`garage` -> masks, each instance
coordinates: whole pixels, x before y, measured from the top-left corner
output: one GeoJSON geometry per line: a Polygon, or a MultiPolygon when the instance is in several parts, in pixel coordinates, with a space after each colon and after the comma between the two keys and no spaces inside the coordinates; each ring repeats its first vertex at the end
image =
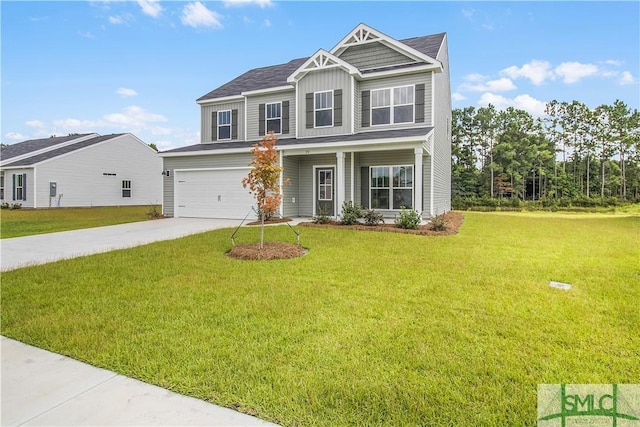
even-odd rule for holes
{"type": "Polygon", "coordinates": [[[247,176],[250,168],[228,168],[226,169],[185,170],[174,170],[175,188],[175,217],[214,218],[241,219],[245,218],[255,204],[255,200],[248,190],[242,187],[242,179],[247,176]]]}

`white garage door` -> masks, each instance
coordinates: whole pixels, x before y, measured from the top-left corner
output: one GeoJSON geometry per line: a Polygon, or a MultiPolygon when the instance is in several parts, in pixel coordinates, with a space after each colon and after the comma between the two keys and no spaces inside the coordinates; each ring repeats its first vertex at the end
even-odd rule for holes
{"type": "MultiPolygon", "coordinates": [[[[217,170],[175,171],[175,177],[176,217],[213,218],[220,218],[241,219],[245,218],[255,204],[255,200],[248,190],[242,187],[242,179],[247,176],[250,169],[217,170]]],[[[248,217],[256,216],[253,212],[248,217]]]]}

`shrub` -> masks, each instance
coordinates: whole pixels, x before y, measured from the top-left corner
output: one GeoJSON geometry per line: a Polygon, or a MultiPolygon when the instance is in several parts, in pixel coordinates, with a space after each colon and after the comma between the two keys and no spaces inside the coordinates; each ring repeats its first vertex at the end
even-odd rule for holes
{"type": "Polygon", "coordinates": [[[381,213],[377,212],[372,209],[368,209],[365,213],[364,216],[365,224],[369,226],[376,226],[381,223],[384,223],[383,215],[381,213]]]}
{"type": "Polygon", "coordinates": [[[434,231],[446,231],[448,228],[447,224],[445,220],[445,216],[446,215],[442,214],[436,216],[431,219],[429,228],[434,231]]]}
{"type": "Polygon", "coordinates": [[[352,225],[358,223],[358,219],[363,217],[362,208],[357,204],[355,204],[351,201],[344,201],[342,207],[342,216],[341,225],[352,225]]]}
{"type": "Polygon", "coordinates": [[[162,211],[159,205],[151,205],[150,204],[148,212],[147,210],[147,216],[151,219],[158,219],[163,217],[162,212],[162,211]]]}
{"type": "Polygon", "coordinates": [[[408,209],[403,206],[401,208],[400,217],[395,220],[395,225],[400,228],[407,229],[417,229],[421,221],[421,216],[416,210],[408,209]]]}
{"type": "Polygon", "coordinates": [[[9,203],[7,202],[5,202],[0,205],[0,209],[9,209],[10,207],[9,203]]]}
{"type": "Polygon", "coordinates": [[[312,221],[317,224],[325,224],[330,222],[330,218],[326,209],[320,207],[319,206],[317,215],[312,218],[312,221]]]}
{"type": "Polygon", "coordinates": [[[22,204],[18,203],[11,204],[10,209],[14,210],[23,208],[22,207],[22,204]]]}

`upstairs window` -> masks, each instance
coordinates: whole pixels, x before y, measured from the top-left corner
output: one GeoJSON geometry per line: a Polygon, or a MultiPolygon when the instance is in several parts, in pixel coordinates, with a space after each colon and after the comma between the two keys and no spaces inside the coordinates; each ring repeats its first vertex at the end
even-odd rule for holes
{"type": "Polygon", "coordinates": [[[315,107],[314,111],[315,115],[315,127],[328,127],[333,126],[333,91],[327,91],[323,92],[319,92],[315,93],[315,107]]]}
{"type": "Polygon", "coordinates": [[[122,183],[122,197],[125,198],[130,198],[131,196],[131,181],[129,180],[123,180],[122,183]]]}
{"type": "Polygon", "coordinates": [[[217,119],[218,135],[218,140],[231,140],[231,110],[226,110],[224,111],[219,111],[217,119]]]}
{"type": "Polygon", "coordinates": [[[278,103],[268,103],[265,105],[266,111],[266,132],[268,133],[272,131],[276,134],[282,134],[282,105],[279,101],[278,103]]]}
{"type": "Polygon", "coordinates": [[[405,123],[414,123],[414,86],[404,86],[401,87],[371,90],[371,126],[405,123]]]}

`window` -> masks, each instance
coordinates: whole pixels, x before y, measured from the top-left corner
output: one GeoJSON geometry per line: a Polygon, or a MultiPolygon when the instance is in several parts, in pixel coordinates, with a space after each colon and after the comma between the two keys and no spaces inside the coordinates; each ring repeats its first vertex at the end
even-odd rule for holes
{"type": "Polygon", "coordinates": [[[370,168],[370,175],[371,179],[370,192],[371,207],[374,209],[391,209],[398,210],[404,207],[409,208],[413,208],[413,166],[376,166],[370,168]]]}
{"type": "Polygon", "coordinates": [[[231,139],[231,110],[224,111],[218,111],[218,119],[217,121],[218,125],[218,140],[224,140],[231,139]]]}
{"type": "Polygon", "coordinates": [[[24,180],[25,175],[23,174],[17,174],[19,175],[14,175],[15,179],[15,195],[14,200],[26,200],[25,193],[24,183],[25,179],[24,180]]]}
{"type": "Polygon", "coordinates": [[[266,103],[266,131],[268,134],[271,130],[276,134],[282,134],[282,103],[266,103]]]}
{"type": "Polygon", "coordinates": [[[123,180],[122,183],[122,197],[126,197],[130,198],[131,196],[131,181],[129,180],[123,180]]]}
{"type": "Polygon", "coordinates": [[[333,199],[332,188],[333,190],[332,182],[332,178],[333,170],[328,169],[326,170],[318,170],[319,174],[318,176],[319,180],[318,189],[318,200],[323,201],[330,201],[333,199]]]}
{"type": "Polygon", "coordinates": [[[407,123],[412,123],[414,120],[414,86],[402,86],[404,87],[389,88],[385,89],[371,90],[371,123],[373,126],[378,125],[407,123]]]}
{"type": "Polygon", "coordinates": [[[319,92],[315,93],[315,127],[326,127],[333,126],[333,91],[327,91],[325,92],[319,92]]]}
{"type": "Polygon", "coordinates": [[[4,174],[3,174],[1,175],[0,176],[0,200],[4,200],[4,190],[5,184],[4,180],[5,180],[4,174]]]}

